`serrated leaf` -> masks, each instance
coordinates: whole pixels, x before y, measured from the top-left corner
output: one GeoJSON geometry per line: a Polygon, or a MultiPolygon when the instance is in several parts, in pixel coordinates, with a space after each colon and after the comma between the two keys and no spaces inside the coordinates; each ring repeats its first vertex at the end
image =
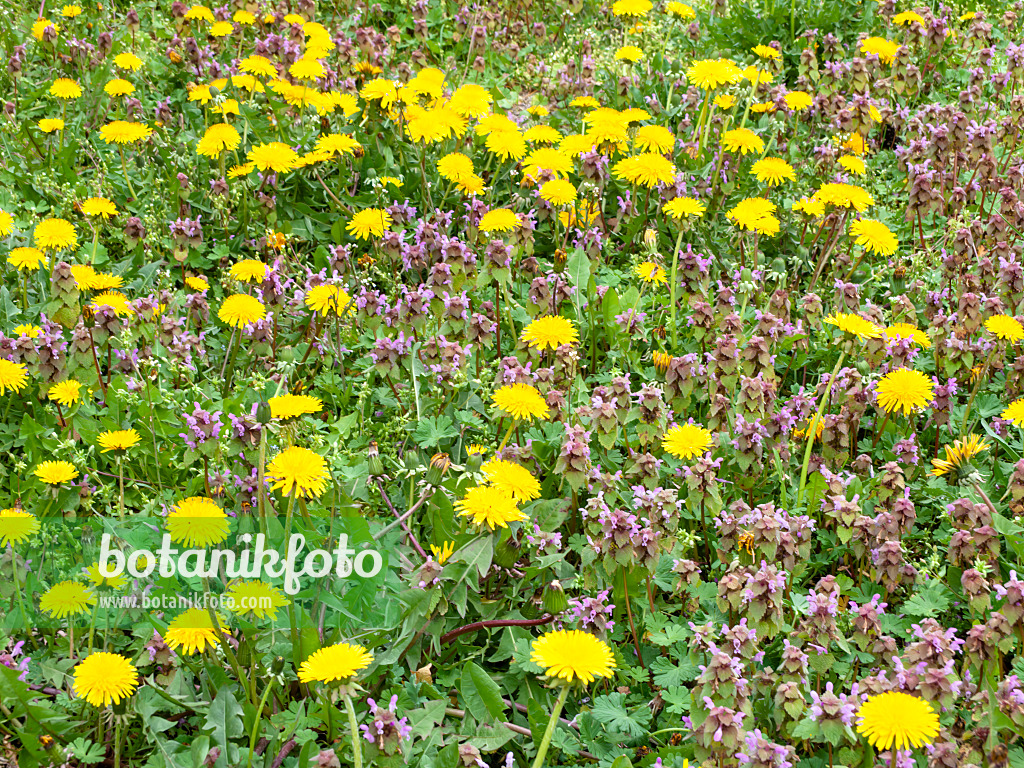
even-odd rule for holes
{"type": "Polygon", "coordinates": [[[439,417],[429,417],[421,419],[417,424],[413,436],[419,446],[424,448],[435,447],[439,446],[442,441],[456,437],[459,432],[454,426],[450,417],[443,415],[439,417]]]}
{"type": "Polygon", "coordinates": [[[483,711],[487,712],[493,720],[498,720],[504,714],[505,708],[500,689],[486,671],[471,661],[464,665],[462,672],[460,691],[466,704],[466,709],[479,719],[483,711]]]}
{"type": "Polygon", "coordinates": [[[917,617],[934,618],[947,609],[950,603],[949,590],[939,580],[930,580],[911,597],[907,600],[903,607],[903,613],[917,617]]]}
{"type": "Polygon", "coordinates": [[[608,695],[597,697],[590,713],[607,728],[634,737],[638,737],[646,733],[652,714],[646,706],[635,708],[632,713],[628,711],[624,703],[625,695],[617,692],[608,695]]]}
{"type": "Polygon", "coordinates": [[[659,657],[652,663],[650,668],[654,675],[654,683],[660,687],[671,687],[680,686],[684,683],[694,680],[699,673],[699,668],[688,659],[683,659],[677,663],[665,657],[659,657]]]}

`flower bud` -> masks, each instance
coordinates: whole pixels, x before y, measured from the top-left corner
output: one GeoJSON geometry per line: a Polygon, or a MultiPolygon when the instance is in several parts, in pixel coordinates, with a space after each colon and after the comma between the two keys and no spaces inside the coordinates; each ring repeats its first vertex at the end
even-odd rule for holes
{"type": "Polygon", "coordinates": [[[368,450],[368,464],[370,477],[380,477],[384,472],[383,463],[379,456],[379,451],[376,441],[371,441],[368,450]]]}
{"type": "Polygon", "coordinates": [[[426,481],[432,485],[439,485],[451,465],[451,459],[447,454],[438,452],[432,456],[430,462],[426,476],[426,481]]]}
{"type": "Polygon", "coordinates": [[[545,587],[543,594],[543,605],[545,610],[552,615],[556,615],[568,609],[568,600],[559,582],[555,579],[545,587]]]}
{"type": "Polygon", "coordinates": [[[520,544],[514,538],[510,537],[501,541],[495,548],[493,560],[495,564],[507,569],[512,567],[518,561],[521,548],[520,544]]]}

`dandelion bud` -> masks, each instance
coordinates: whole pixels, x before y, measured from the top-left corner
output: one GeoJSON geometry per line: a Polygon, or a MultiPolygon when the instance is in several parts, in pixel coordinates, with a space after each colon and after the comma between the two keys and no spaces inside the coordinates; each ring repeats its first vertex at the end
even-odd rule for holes
{"type": "Polygon", "coordinates": [[[673,357],[667,353],[655,351],[652,356],[655,368],[662,374],[666,373],[673,357]]]}
{"type": "Polygon", "coordinates": [[[283,656],[276,656],[271,665],[271,672],[276,675],[280,674],[283,670],[285,665],[285,660],[283,656]]]}
{"type": "Polygon", "coordinates": [[[430,462],[426,477],[427,482],[433,485],[439,485],[447,471],[451,465],[451,459],[447,454],[438,452],[432,456],[430,462]]]}
{"type": "Polygon", "coordinates": [[[657,233],[655,230],[649,228],[645,230],[644,237],[644,243],[645,247],[652,252],[656,249],[658,240],[657,233]]]}
{"type": "Polygon", "coordinates": [[[378,446],[376,441],[371,441],[368,451],[368,464],[370,477],[380,477],[384,472],[383,464],[379,456],[378,446]]]}
{"type": "Polygon", "coordinates": [[[568,609],[568,600],[560,583],[556,579],[547,585],[543,593],[543,604],[545,611],[553,615],[556,615],[568,609]]]}
{"type": "Polygon", "coordinates": [[[513,538],[510,537],[500,542],[495,549],[493,560],[495,564],[507,569],[512,567],[518,561],[521,547],[519,543],[513,538]]]}

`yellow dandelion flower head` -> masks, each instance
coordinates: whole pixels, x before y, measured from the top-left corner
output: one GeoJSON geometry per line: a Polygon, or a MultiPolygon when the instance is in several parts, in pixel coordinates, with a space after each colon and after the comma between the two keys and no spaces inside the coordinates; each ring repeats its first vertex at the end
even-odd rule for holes
{"type": "Polygon", "coordinates": [[[234,31],[234,25],[229,21],[224,20],[216,22],[210,27],[209,32],[210,36],[217,38],[223,38],[231,35],[234,31]]]}
{"type": "Polygon", "coordinates": [[[928,349],[932,348],[932,342],[928,335],[923,331],[908,323],[897,323],[889,326],[884,329],[884,334],[886,338],[891,340],[904,339],[909,339],[915,344],[923,348],[928,349]]]}
{"type": "Polygon", "coordinates": [[[38,41],[42,41],[45,32],[47,28],[52,26],[55,32],[60,32],[61,26],[45,18],[40,18],[33,23],[31,30],[33,37],[38,41]]]}
{"type": "Polygon", "coordinates": [[[209,284],[207,280],[200,276],[190,276],[185,279],[185,285],[190,289],[202,292],[209,289],[209,284]]]}
{"type": "Polygon", "coordinates": [[[751,168],[750,173],[760,182],[775,187],[786,181],[792,181],[796,178],[795,171],[791,165],[781,158],[766,157],[755,162],[751,168]]]}
{"type": "Polygon", "coordinates": [[[0,509],[0,548],[6,549],[8,545],[16,546],[40,530],[39,520],[31,513],[16,508],[0,509]]]}
{"type": "Polygon", "coordinates": [[[876,389],[878,406],[887,412],[902,411],[904,415],[926,408],[933,398],[933,384],[930,378],[921,372],[905,368],[900,368],[887,373],[879,382],[876,389]]]}
{"type": "Polygon", "coordinates": [[[105,652],[94,652],[78,663],[75,669],[73,687],[76,696],[85,699],[91,706],[104,707],[119,703],[133,694],[138,686],[138,672],[130,660],[119,654],[105,652]]]}
{"type": "Polygon", "coordinates": [[[674,0],[665,4],[665,11],[671,15],[674,15],[682,19],[696,18],[696,13],[692,7],[684,3],[674,0]]]}
{"type": "Polygon", "coordinates": [[[373,653],[358,644],[339,643],[317,650],[302,663],[298,671],[298,678],[301,683],[321,682],[325,683],[347,680],[369,666],[373,661],[373,653]]]}
{"type": "Polygon", "coordinates": [[[330,477],[326,462],[321,456],[306,448],[296,446],[292,446],[280,452],[267,466],[266,477],[271,484],[272,489],[280,490],[285,497],[293,493],[300,498],[321,497],[326,490],[330,477]]]}
{"type": "Polygon", "coordinates": [[[321,399],[310,395],[298,395],[290,393],[273,397],[268,400],[272,418],[276,419],[285,420],[305,415],[317,413],[323,411],[323,404],[321,399]]]}
{"type": "Polygon", "coordinates": [[[377,101],[382,110],[389,110],[396,102],[398,98],[396,83],[389,79],[379,78],[366,82],[360,92],[360,96],[367,101],[377,101]]]}
{"type": "Polygon", "coordinates": [[[840,157],[838,160],[839,165],[849,172],[858,175],[865,175],[866,171],[866,165],[863,159],[855,155],[849,154],[840,157]]]}
{"type": "Polygon", "coordinates": [[[776,108],[774,101],[766,101],[764,102],[758,102],[751,105],[751,111],[760,114],[773,112],[776,108]]]}
{"type": "Polygon", "coordinates": [[[97,442],[101,449],[101,453],[106,453],[112,451],[119,452],[125,451],[139,443],[142,439],[136,429],[105,431],[98,436],[97,442]]]}
{"type": "MultiPolygon", "coordinates": [[[[216,647],[219,643],[218,633],[208,609],[200,607],[193,607],[180,614],[170,622],[167,631],[163,633],[163,638],[167,645],[173,650],[184,655],[191,655],[204,652],[207,647],[216,647]]],[[[226,634],[221,617],[217,616],[217,624],[221,626],[221,632],[226,634]]]]}
{"type": "Polygon", "coordinates": [[[61,9],[61,15],[65,18],[74,18],[80,15],[84,11],[79,5],[64,5],[61,9]]]}
{"type": "Polygon", "coordinates": [[[875,203],[874,198],[865,190],[859,186],[841,183],[825,183],[813,194],[814,198],[826,204],[841,208],[851,208],[862,213],[875,203]]]}
{"type": "Polygon", "coordinates": [[[458,183],[470,178],[474,175],[474,168],[472,160],[464,154],[458,152],[454,152],[446,155],[437,161],[437,169],[440,176],[446,180],[451,182],[458,183]]]}
{"type": "Polygon", "coordinates": [[[781,52],[770,46],[759,44],[750,50],[761,59],[776,61],[782,58],[781,52]]]}
{"type": "Polygon", "coordinates": [[[918,697],[899,691],[890,691],[871,697],[860,706],[857,715],[857,732],[866,737],[871,745],[881,752],[893,749],[904,750],[923,747],[931,743],[939,735],[940,727],[938,715],[928,702],[918,697]]]}
{"type": "Polygon", "coordinates": [[[270,269],[265,263],[255,259],[245,259],[238,262],[231,267],[228,274],[233,278],[242,282],[251,283],[261,283],[266,279],[270,269]]]}
{"type": "Polygon", "coordinates": [[[643,50],[637,46],[627,45],[617,49],[614,55],[614,59],[634,63],[640,60],[644,55],[643,50]]]}
{"type": "Polygon", "coordinates": [[[547,125],[536,125],[531,127],[524,132],[524,137],[526,141],[532,144],[557,144],[562,140],[563,136],[558,130],[551,126],[547,125]]]}
{"type": "Polygon", "coordinates": [[[666,431],[662,439],[662,448],[668,453],[681,460],[688,460],[705,454],[712,445],[713,439],[712,433],[701,425],[688,423],[673,426],[666,431]]]}
{"type": "Polygon", "coordinates": [[[714,90],[722,86],[738,82],[743,76],[743,72],[732,60],[722,58],[718,59],[707,59],[693,61],[685,73],[689,83],[702,90],[714,90]]]}
{"type": "Polygon", "coordinates": [[[844,141],[840,141],[841,148],[849,151],[856,155],[861,156],[865,155],[867,150],[867,144],[865,138],[858,133],[853,133],[844,141]]]}
{"type": "Polygon", "coordinates": [[[649,152],[620,160],[613,168],[613,174],[618,178],[624,178],[632,184],[652,188],[660,184],[665,185],[673,183],[677,174],[677,170],[673,162],[661,154],[649,152]]]}
{"type": "Polygon", "coordinates": [[[518,228],[521,224],[521,220],[519,215],[508,209],[502,208],[497,208],[489,211],[482,216],[478,225],[478,229],[485,234],[489,234],[493,232],[508,232],[518,228]]]}
{"type": "Polygon", "coordinates": [[[142,123],[120,120],[116,120],[101,127],[100,132],[101,137],[106,143],[129,144],[148,139],[153,132],[151,127],[142,123]]]}
{"type": "Polygon", "coordinates": [[[214,500],[204,497],[195,496],[186,498],[179,502],[168,512],[166,520],[167,531],[173,542],[188,547],[204,547],[221,543],[227,539],[230,530],[227,515],[214,500]]]}
{"type": "Polygon", "coordinates": [[[1024,340],[1024,328],[1019,321],[1008,315],[1001,314],[994,315],[986,320],[984,327],[991,333],[1001,340],[1015,342],[1024,340]]]}
{"type": "Polygon", "coordinates": [[[575,683],[589,684],[598,678],[612,678],[615,668],[614,655],[609,645],[595,636],[579,630],[556,630],[546,634],[534,641],[531,652],[531,661],[544,668],[546,676],[563,680],[570,684],[575,683]]]}
{"type": "Polygon", "coordinates": [[[209,23],[214,23],[214,16],[211,10],[204,6],[198,5],[194,5],[187,10],[184,16],[185,21],[205,21],[209,23]]]}
{"type": "Polygon", "coordinates": [[[89,606],[96,603],[96,595],[86,586],[76,581],[63,581],[52,586],[41,596],[39,604],[41,610],[49,614],[52,618],[61,619],[86,612],[89,606]]]}
{"type": "Polygon", "coordinates": [[[500,387],[493,395],[492,404],[500,411],[515,419],[530,421],[547,417],[549,412],[548,406],[544,398],[539,391],[531,385],[522,382],[500,387]]]}
{"type": "Polygon", "coordinates": [[[650,12],[653,7],[651,0],[616,0],[612,7],[613,14],[618,17],[630,17],[637,18],[645,16],[650,12]]]}
{"type": "Polygon", "coordinates": [[[510,494],[517,503],[523,503],[539,498],[541,488],[540,483],[525,467],[513,462],[495,458],[486,462],[481,466],[480,471],[487,479],[489,485],[500,489],[510,494]]]}
{"type": "Polygon", "coordinates": [[[942,476],[948,473],[958,474],[969,466],[974,457],[988,449],[992,446],[978,435],[972,434],[967,437],[958,439],[950,446],[944,446],[944,459],[932,459],[933,468],[930,473],[935,476],[942,476]]]}
{"type": "MultiPolygon", "coordinates": [[[[1024,397],[1015,401],[1008,406],[1001,412],[1000,417],[1018,427],[1024,427],[1024,397]]],[[[0,539],[0,545],[2,545],[2,539],[0,539]]]]}
{"type": "Polygon", "coordinates": [[[51,401],[55,401],[66,407],[69,407],[79,401],[82,385],[79,381],[68,379],[52,386],[48,391],[48,397],[51,401]]]}
{"type": "Polygon", "coordinates": [[[881,37],[873,36],[862,41],[860,48],[861,52],[868,55],[875,54],[883,64],[892,64],[896,54],[900,47],[899,43],[881,37]]]}
{"type": "Polygon", "coordinates": [[[348,134],[333,134],[321,135],[317,140],[315,147],[318,152],[326,153],[331,156],[345,154],[350,156],[354,155],[356,149],[361,147],[360,143],[348,134]]]}
{"type": "Polygon", "coordinates": [[[237,614],[244,614],[248,613],[259,619],[273,618],[281,607],[287,606],[290,601],[279,589],[268,583],[260,580],[235,581],[230,584],[225,593],[230,601],[232,611],[237,614]]]}
{"type": "Polygon", "coordinates": [[[33,238],[35,244],[38,248],[45,249],[51,248],[55,250],[73,249],[78,246],[77,234],[73,225],[64,219],[58,218],[52,218],[41,221],[35,228],[33,238]]]}
{"type": "Polygon", "coordinates": [[[8,390],[15,392],[20,392],[26,385],[28,378],[28,370],[27,365],[0,358],[0,396],[6,394],[8,390]]]}
{"type": "Polygon", "coordinates": [[[276,173],[280,173],[289,171],[296,167],[298,160],[298,154],[289,146],[281,142],[269,142],[253,147],[247,154],[247,160],[252,163],[262,171],[272,171],[276,173]]]}
{"type": "Polygon", "coordinates": [[[539,195],[545,201],[555,206],[569,205],[575,202],[577,198],[577,194],[575,186],[571,183],[562,179],[554,179],[544,183],[540,190],[539,195]]]}
{"type": "Polygon", "coordinates": [[[100,569],[99,562],[95,562],[83,571],[88,581],[94,588],[107,587],[115,589],[121,589],[128,584],[128,578],[122,574],[115,576],[104,576],[100,569]]]}
{"type": "Polygon", "coordinates": [[[761,84],[771,84],[774,80],[774,75],[770,72],[760,68],[755,65],[751,65],[742,70],[742,77],[752,83],[761,84]]]}
{"type": "Polygon", "coordinates": [[[798,112],[808,109],[813,103],[813,97],[808,93],[801,91],[788,91],[783,97],[788,109],[794,112],[798,112]]]}
{"type": "Polygon", "coordinates": [[[636,276],[646,284],[663,285],[667,284],[667,275],[665,270],[659,265],[653,262],[645,261],[634,267],[633,271],[636,276]]]}
{"type": "Polygon", "coordinates": [[[325,316],[329,313],[350,315],[355,311],[350,295],[342,287],[330,284],[312,287],[306,294],[305,303],[311,310],[325,316]]]}
{"type": "Polygon", "coordinates": [[[113,312],[117,317],[124,317],[133,314],[134,312],[127,299],[123,294],[111,291],[98,294],[91,303],[92,311],[98,311],[102,309],[107,309],[113,312]]]}
{"type": "Polygon", "coordinates": [[[658,125],[646,125],[638,128],[634,136],[634,145],[647,152],[670,153],[676,145],[676,135],[666,127],[658,125]]]}
{"type": "Polygon", "coordinates": [[[8,213],[0,209],[0,236],[5,237],[11,233],[13,229],[13,217],[8,213]]]}
{"type": "Polygon", "coordinates": [[[731,94],[718,94],[713,100],[713,104],[720,109],[727,110],[733,107],[736,102],[736,97],[731,94]]]}
{"type": "Polygon", "coordinates": [[[24,246],[13,249],[8,255],[7,262],[18,270],[36,271],[45,263],[45,257],[43,252],[37,248],[24,246]]]}
{"type": "Polygon", "coordinates": [[[851,334],[861,339],[873,339],[881,336],[884,332],[878,325],[855,314],[849,313],[836,313],[822,320],[824,324],[833,325],[843,332],[851,334]]]}
{"type": "Polygon", "coordinates": [[[548,109],[542,105],[531,105],[527,110],[528,114],[535,117],[542,118],[547,116],[550,114],[548,109]]]}
{"type": "Polygon", "coordinates": [[[274,77],[279,73],[274,63],[265,57],[260,55],[251,55],[239,61],[239,68],[242,72],[263,77],[274,77]]]}
{"type": "Polygon", "coordinates": [[[685,218],[699,218],[706,212],[706,205],[695,198],[683,196],[674,198],[663,206],[664,212],[674,219],[679,220],[685,218]]]}
{"type": "Polygon", "coordinates": [[[107,219],[118,215],[116,205],[108,199],[101,197],[90,197],[83,201],[81,205],[81,210],[86,216],[93,217],[99,216],[104,219],[107,219]]]}
{"type": "Polygon", "coordinates": [[[449,108],[463,117],[470,118],[479,118],[488,114],[493,100],[491,93],[485,88],[477,84],[470,83],[461,86],[453,92],[448,104],[449,108]]]}
{"type": "Polygon", "coordinates": [[[116,67],[130,71],[135,72],[141,68],[143,63],[141,59],[133,53],[129,52],[123,52],[114,57],[114,63],[116,67]]]}
{"type": "Polygon", "coordinates": [[[575,344],[579,341],[578,331],[570,320],[560,316],[555,315],[537,318],[525,327],[519,340],[536,350],[553,349],[563,345],[575,344]]]}
{"type": "Polygon", "coordinates": [[[745,128],[737,128],[725,132],[721,138],[721,145],[726,151],[733,152],[737,152],[743,155],[751,153],[761,153],[764,149],[764,141],[755,133],[749,129],[745,128]]]}
{"type": "Polygon", "coordinates": [[[919,14],[913,11],[906,11],[896,15],[892,19],[892,23],[902,26],[908,26],[914,22],[925,26],[925,19],[919,14]]]}
{"type": "Polygon", "coordinates": [[[471,518],[475,525],[485,525],[490,529],[507,528],[509,523],[525,521],[527,517],[518,507],[516,500],[509,489],[495,485],[489,484],[470,488],[462,499],[456,502],[455,508],[460,516],[471,518]]]}
{"type": "Polygon", "coordinates": [[[249,26],[255,24],[256,18],[254,14],[248,11],[242,10],[237,10],[232,16],[233,21],[244,26],[249,26]]]}
{"type": "Polygon", "coordinates": [[[353,216],[346,228],[351,235],[359,239],[368,240],[372,237],[382,237],[392,222],[389,212],[383,209],[369,208],[360,211],[353,216]]]}
{"type": "Polygon", "coordinates": [[[569,106],[579,108],[588,109],[592,109],[600,107],[600,103],[594,96],[579,96],[570,101],[569,106]]]}
{"type": "Polygon", "coordinates": [[[431,544],[430,549],[434,559],[438,565],[444,565],[455,551],[455,543],[451,541],[444,541],[441,546],[431,544]]]}
{"type": "Polygon", "coordinates": [[[850,236],[855,238],[855,242],[866,250],[877,255],[890,256],[896,252],[899,244],[898,239],[884,223],[873,219],[860,219],[853,222],[848,231],[850,236]]]}
{"type": "Polygon", "coordinates": [[[37,124],[38,128],[44,133],[52,133],[63,130],[65,126],[63,119],[53,118],[45,118],[39,120],[37,124]]]}
{"type": "Polygon", "coordinates": [[[503,161],[513,160],[517,161],[522,159],[527,154],[527,146],[525,138],[519,130],[499,130],[490,132],[487,136],[485,144],[488,151],[494,154],[503,161]]]}
{"type": "Polygon", "coordinates": [[[524,176],[534,178],[538,176],[541,171],[547,171],[558,177],[566,177],[573,168],[572,156],[561,148],[547,147],[540,147],[531,152],[522,163],[524,176]]]}
{"type": "Polygon", "coordinates": [[[316,80],[323,77],[325,73],[324,65],[318,60],[307,57],[302,57],[289,66],[289,74],[299,80],[316,80]]]}
{"type": "Polygon", "coordinates": [[[825,212],[825,206],[823,202],[813,198],[803,197],[792,204],[792,209],[815,218],[824,216],[825,212]]]}
{"type": "Polygon", "coordinates": [[[218,158],[223,151],[229,151],[237,149],[241,141],[241,137],[233,126],[227,123],[218,123],[208,127],[197,145],[197,153],[203,156],[214,159],[218,158]]]}
{"type": "Polygon", "coordinates": [[[235,294],[225,299],[218,313],[218,318],[230,326],[238,328],[263,320],[266,316],[266,307],[256,298],[246,294],[235,294]]]}
{"type": "Polygon", "coordinates": [[[757,197],[744,199],[726,213],[726,217],[742,229],[751,231],[770,236],[777,234],[781,225],[774,214],[777,207],[766,198],[757,197]]]}
{"type": "Polygon", "coordinates": [[[42,327],[29,324],[20,324],[22,325],[15,326],[13,330],[14,334],[27,337],[33,339],[38,337],[42,331],[42,327]]]}

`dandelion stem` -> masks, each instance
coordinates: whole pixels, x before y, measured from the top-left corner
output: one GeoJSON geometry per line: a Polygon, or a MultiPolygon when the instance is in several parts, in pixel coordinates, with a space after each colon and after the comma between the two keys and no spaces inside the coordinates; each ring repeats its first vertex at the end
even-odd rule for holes
{"type": "Polygon", "coordinates": [[[539,746],[532,768],[543,768],[550,742],[560,714],[568,695],[569,689],[569,685],[563,684],[557,699],[553,708],[552,713],[539,746]]]}
{"type": "Polygon", "coordinates": [[[678,284],[678,256],[682,238],[684,233],[682,229],[680,229],[673,252],[671,272],[670,307],[670,321],[673,352],[676,349],[678,341],[677,327],[676,322],[676,312],[677,308],[676,303],[678,284]]]}
{"type": "Polygon", "coordinates": [[[806,483],[809,465],[813,444],[825,405],[830,395],[838,373],[845,359],[846,354],[845,349],[841,354],[833,370],[826,390],[819,402],[815,415],[808,427],[808,433],[797,496],[797,505],[801,504],[806,483]]]}
{"type": "Polygon", "coordinates": [[[351,697],[347,691],[344,695],[350,728],[350,733],[353,751],[353,762],[354,768],[362,768],[362,758],[361,747],[358,738],[358,726],[354,706],[351,697]]]}

